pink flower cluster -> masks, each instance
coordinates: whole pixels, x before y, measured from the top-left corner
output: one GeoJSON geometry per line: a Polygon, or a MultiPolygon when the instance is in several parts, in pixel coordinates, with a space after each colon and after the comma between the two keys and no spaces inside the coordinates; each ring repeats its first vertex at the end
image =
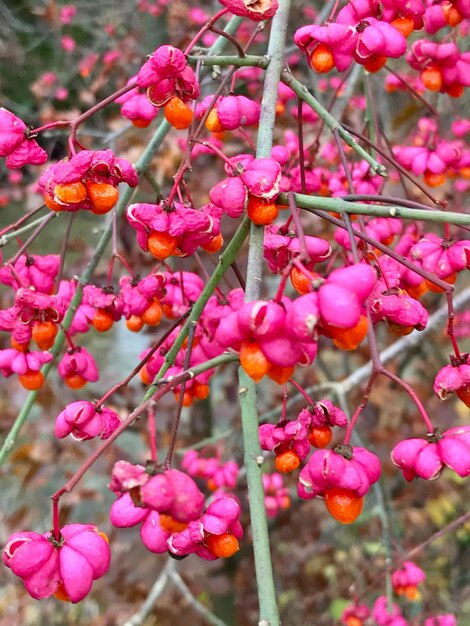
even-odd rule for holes
{"type": "Polygon", "coordinates": [[[115,156],[111,150],[94,151],[88,150],[83,150],[69,159],[65,159],[46,168],[39,178],[38,184],[45,194],[45,204],[53,210],[77,211],[81,209],[99,213],[103,212],[100,201],[106,192],[106,199],[111,191],[115,205],[117,198],[117,187],[122,181],[134,188],[138,182],[138,177],[131,163],[125,159],[115,156]]]}
{"type": "Polygon", "coordinates": [[[238,218],[245,211],[250,196],[260,199],[274,201],[280,191],[281,175],[281,166],[274,158],[255,159],[252,155],[240,155],[231,159],[232,167],[228,173],[232,175],[216,184],[211,190],[209,196],[211,202],[232,218],[238,218]]]}
{"type": "Polygon", "coordinates": [[[110,514],[112,523],[118,527],[129,527],[142,523],[140,532],[143,543],[149,550],[159,553],[168,552],[179,558],[195,553],[202,558],[210,560],[224,556],[231,556],[238,548],[238,539],[244,535],[239,521],[240,507],[237,501],[232,497],[221,493],[205,509],[203,495],[194,482],[186,473],[171,469],[154,475],[148,474],[143,466],[134,466],[121,460],[114,466],[110,488],[121,497],[112,505],[110,514]],[[223,552],[228,543],[233,550],[231,554],[223,552]]]}
{"type": "Polygon", "coordinates": [[[18,532],[9,537],[3,553],[3,561],[23,582],[28,593],[35,599],[42,599],[54,596],[59,599],[76,603],[85,598],[92,588],[93,581],[101,577],[107,572],[110,562],[110,552],[107,538],[95,525],[69,524],[61,528],[58,540],[49,532],[42,535],[35,532],[18,532]]]}
{"type": "Polygon", "coordinates": [[[470,386],[470,354],[464,354],[457,358],[453,358],[451,364],[444,367],[439,371],[435,379],[433,387],[434,392],[441,400],[445,400],[448,394],[454,392],[463,402],[468,403],[470,400],[469,390],[470,386]]]}
{"type": "MultiPolygon", "coordinates": [[[[250,126],[254,126],[258,124],[260,113],[260,106],[257,102],[242,95],[231,95],[218,98],[206,121],[206,126],[213,132],[221,132],[225,130],[235,130],[241,127],[250,126]]],[[[208,95],[196,106],[196,118],[201,119],[206,113],[214,96],[208,95]]]]}
{"type": "Polygon", "coordinates": [[[194,253],[198,247],[209,246],[220,233],[220,226],[219,213],[210,205],[206,205],[198,210],[176,201],[171,207],[144,203],[130,205],[127,210],[127,218],[129,223],[136,231],[137,242],[144,251],[148,251],[159,260],[163,260],[171,255],[188,256],[194,253]]]}
{"type": "Polygon", "coordinates": [[[308,462],[299,474],[298,493],[301,498],[310,499],[317,497],[324,497],[330,489],[338,488],[353,492],[358,499],[366,495],[372,485],[379,479],[381,472],[381,466],[378,457],[364,448],[340,444],[332,450],[318,450],[313,453],[308,462]]]}
{"type": "Polygon", "coordinates": [[[193,70],[187,63],[184,53],[180,50],[170,45],[163,45],[156,49],[140,69],[137,75],[137,85],[141,88],[147,90],[147,97],[154,106],[161,107],[168,103],[172,97],[177,97],[186,102],[199,98],[199,85],[193,70]]]}
{"type": "Polygon", "coordinates": [[[26,165],[40,165],[46,162],[48,158],[47,154],[33,138],[29,138],[26,124],[19,118],[5,108],[0,108],[0,157],[6,157],[6,166],[10,169],[15,169],[23,167],[26,165]]]}
{"type": "Polygon", "coordinates": [[[204,478],[207,482],[207,487],[213,491],[221,489],[233,489],[236,485],[239,473],[239,467],[235,461],[228,461],[223,463],[218,455],[213,457],[203,457],[195,450],[188,450],[182,459],[181,466],[190,476],[204,478]]]}
{"type": "MultiPolygon", "coordinates": [[[[350,0],[338,14],[335,21],[330,22],[325,26],[312,25],[303,27],[297,30],[294,37],[294,41],[300,49],[306,52],[314,68],[321,72],[328,71],[334,67],[339,71],[346,71],[354,61],[362,65],[369,71],[376,71],[382,67],[388,58],[398,58],[406,52],[406,40],[402,33],[394,27],[393,20],[395,16],[393,11],[383,14],[379,20],[375,17],[380,14],[379,3],[375,1],[363,0],[350,0]],[[319,52],[327,55],[327,65],[318,63],[319,52]]],[[[402,5],[394,1],[394,8],[399,11],[402,5]]]]}
{"type": "Polygon", "coordinates": [[[445,466],[455,471],[461,478],[470,475],[470,426],[460,426],[448,430],[442,433],[437,429],[427,435],[425,439],[413,438],[399,442],[393,449],[391,455],[393,463],[401,469],[404,477],[408,482],[418,477],[428,480],[436,479],[441,473],[445,466]]]}
{"type": "Polygon", "coordinates": [[[392,583],[394,591],[398,596],[403,595],[411,600],[415,600],[418,596],[417,588],[426,578],[424,571],[414,563],[410,561],[404,561],[398,570],[395,570],[392,574],[392,583]]]}
{"type": "Polygon", "coordinates": [[[80,441],[87,440],[97,437],[101,439],[106,439],[117,429],[121,422],[118,414],[113,410],[89,401],[77,401],[67,405],[61,413],[57,416],[55,426],[55,435],[59,438],[64,438],[70,434],[75,439],[80,441]]]}
{"type": "Polygon", "coordinates": [[[279,473],[275,472],[270,474],[263,473],[263,484],[265,495],[264,499],[267,516],[274,519],[280,512],[289,508],[291,502],[288,488],[284,485],[283,476],[279,473]]]}

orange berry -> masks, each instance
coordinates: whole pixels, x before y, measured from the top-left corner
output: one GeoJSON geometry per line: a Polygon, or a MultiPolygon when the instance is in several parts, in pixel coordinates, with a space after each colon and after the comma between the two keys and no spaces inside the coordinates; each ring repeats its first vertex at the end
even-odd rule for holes
{"type": "Polygon", "coordinates": [[[37,322],[33,325],[32,334],[33,339],[41,350],[47,350],[52,347],[53,344],[58,331],[56,324],[51,321],[46,321],[42,322],[37,322]]]}
{"type": "Polygon", "coordinates": [[[402,593],[398,594],[398,590],[396,595],[403,595],[408,599],[413,601],[414,600],[418,599],[419,595],[418,588],[414,585],[408,585],[404,587],[401,589],[402,593]]]}
{"type": "Polygon", "coordinates": [[[92,323],[93,327],[99,332],[105,332],[109,330],[113,326],[114,320],[112,314],[108,311],[104,309],[98,309],[95,314],[92,323]]]}
{"type": "Polygon", "coordinates": [[[259,347],[256,342],[243,342],[240,349],[240,364],[248,376],[258,383],[269,370],[270,368],[270,364],[259,347]]]}
{"type": "Polygon", "coordinates": [[[130,318],[126,320],[126,325],[129,330],[133,332],[138,332],[143,328],[144,324],[144,322],[140,316],[136,315],[131,315],[131,317],[130,318]]]}
{"type": "Polygon", "coordinates": [[[462,167],[459,172],[459,174],[463,177],[467,179],[470,179],[470,167],[468,166],[466,167],[462,167]]]}
{"type": "Polygon", "coordinates": [[[210,242],[201,246],[202,249],[209,253],[215,253],[219,251],[222,247],[224,242],[223,237],[220,233],[219,235],[215,236],[210,242]]]}
{"type": "Polygon", "coordinates": [[[277,205],[274,202],[253,196],[250,196],[247,207],[247,213],[252,222],[257,225],[271,225],[277,217],[279,212],[277,205]]]}
{"type": "Polygon", "coordinates": [[[54,201],[56,198],[61,202],[68,204],[77,204],[84,201],[87,197],[87,191],[85,185],[79,181],[77,182],[63,184],[59,184],[54,187],[54,201]]]}
{"type": "Polygon", "coordinates": [[[459,98],[463,95],[464,91],[464,87],[463,85],[458,83],[454,83],[454,84],[446,88],[446,93],[450,96],[454,98],[459,98]]]}
{"type": "Polygon", "coordinates": [[[413,32],[414,28],[414,22],[411,16],[407,15],[409,16],[404,16],[396,18],[390,24],[397,30],[406,38],[413,32]]]}
{"type": "MultiPolygon", "coordinates": [[[[183,400],[182,404],[184,407],[188,407],[192,405],[193,403],[193,396],[190,391],[185,391],[183,396],[183,400]]],[[[180,392],[176,390],[175,395],[176,402],[178,402],[180,397],[180,392]]]]}
{"type": "Polygon", "coordinates": [[[304,295],[313,291],[312,279],[296,267],[293,267],[290,273],[290,279],[292,284],[294,288],[299,294],[304,295]]]}
{"type": "Polygon", "coordinates": [[[462,388],[461,388],[456,391],[456,394],[461,401],[468,407],[470,408],[470,386],[466,386],[462,388]]]}
{"type": "Polygon", "coordinates": [[[267,374],[269,378],[279,384],[283,384],[293,376],[295,369],[295,367],[283,367],[271,365],[271,366],[267,374]]]}
{"type": "Polygon", "coordinates": [[[441,6],[445,19],[449,26],[454,27],[458,25],[463,19],[463,17],[456,7],[450,2],[444,2],[441,6]]]}
{"type": "Polygon", "coordinates": [[[168,304],[163,304],[162,309],[163,312],[166,318],[171,320],[172,319],[176,319],[176,316],[174,315],[172,305],[168,304]]]}
{"type": "Polygon", "coordinates": [[[433,187],[437,187],[443,185],[446,181],[446,173],[435,174],[428,171],[424,176],[424,181],[428,186],[433,187]]]}
{"type": "Polygon", "coordinates": [[[377,56],[373,55],[367,62],[362,65],[369,73],[376,73],[385,65],[387,61],[387,57],[383,56],[377,56]]]}
{"type": "Polygon", "coordinates": [[[391,322],[388,322],[388,325],[389,329],[392,333],[393,334],[397,336],[404,336],[408,335],[414,330],[414,326],[403,326],[399,324],[391,322]]]}
{"type": "Polygon", "coordinates": [[[367,335],[368,323],[366,315],[361,315],[359,321],[356,326],[350,329],[335,329],[333,333],[333,343],[339,348],[347,351],[356,349],[367,335]]]}
{"type": "Polygon", "coordinates": [[[146,128],[151,124],[151,120],[147,120],[139,118],[137,119],[132,120],[132,123],[135,127],[140,128],[146,128]]]}
{"type": "Polygon", "coordinates": [[[53,595],[54,597],[55,598],[61,601],[66,602],[71,602],[71,600],[66,591],[64,585],[62,581],[59,581],[58,587],[53,595]]]}
{"type": "Polygon", "coordinates": [[[207,480],[207,486],[209,490],[214,491],[218,488],[218,487],[213,478],[211,478],[207,480]]]}
{"type": "Polygon", "coordinates": [[[325,44],[319,44],[315,49],[311,55],[310,62],[312,69],[319,73],[326,73],[332,70],[335,67],[333,55],[331,49],[325,44]]]}
{"type": "Polygon", "coordinates": [[[239,544],[237,538],[232,534],[227,532],[220,535],[215,535],[211,534],[207,535],[204,541],[209,551],[215,556],[219,558],[227,558],[233,556],[239,549],[239,544]]]}
{"type": "Polygon", "coordinates": [[[308,439],[311,445],[318,448],[324,448],[328,446],[332,439],[332,435],[331,428],[327,425],[322,426],[313,427],[308,436],[308,439]]]}
{"type": "Polygon", "coordinates": [[[197,381],[195,381],[192,386],[191,390],[194,397],[202,400],[207,398],[208,397],[210,392],[210,388],[209,385],[201,383],[197,381]]]}
{"type": "Polygon", "coordinates": [[[355,616],[352,616],[347,618],[346,623],[347,626],[363,626],[363,621],[355,616]]]}
{"type": "Polygon", "coordinates": [[[279,100],[276,104],[276,110],[275,108],[276,114],[276,116],[280,116],[285,112],[286,108],[284,104],[281,102],[279,100]]]}
{"type": "Polygon", "coordinates": [[[158,326],[161,320],[163,314],[161,306],[158,300],[154,300],[142,315],[141,318],[142,322],[150,326],[158,326]]]}
{"type": "MultiPolygon", "coordinates": [[[[444,291],[442,288],[429,281],[425,279],[425,281],[424,282],[428,290],[433,292],[434,293],[443,293],[444,291]]],[[[456,281],[457,277],[457,273],[454,273],[442,280],[447,283],[453,285],[456,281]]]]}
{"type": "Polygon", "coordinates": [[[193,118],[193,111],[184,101],[177,97],[173,97],[164,107],[164,114],[167,121],[175,128],[179,130],[185,129],[189,127],[193,118]]]}
{"type": "Polygon", "coordinates": [[[426,88],[431,91],[441,91],[443,84],[442,73],[438,67],[430,66],[422,71],[420,75],[421,81],[426,88]]]}
{"type": "Polygon", "coordinates": [[[25,374],[19,376],[18,378],[20,383],[25,389],[30,390],[37,390],[41,388],[44,382],[44,375],[39,371],[28,370],[25,374]]]}
{"type": "Polygon", "coordinates": [[[177,246],[177,242],[176,238],[165,232],[152,231],[149,236],[147,242],[147,246],[150,253],[158,260],[163,260],[171,256],[175,251],[177,246]]]}
{"type": "Polygon", "coordinates": [[[76,374],[72,374],[64,378],[66,385],[72,389],[80,389],[84,387],[87,383],[88,382],[85,378],[80,375],[76,374]]]}
{"type": "Polygon", "coordinates": [[[141,380],[145,385],[149,385],[152,383],[153,379],[150,375],[146,366],[145,364],[140,371],[140,376],[141,380]]]}
{"type": "Polygon", "coordinates": [[[422,281],[422,282],[415,286],[411,286],[406,289],[407,293],[413,298],[417,300],[425,294],[428,290],[429,289],[427,284],[425,280],[422,281]]]}
{"type": "Polygon", "coordinates": [[[332,488],[325,491],[325,501],[327,509],[331,516],[343,524],[349,524],[353,522],[358,518],[362,511],[363,505],[363,498],[356,495],[353,491],[342,488],[332,488]]]}
{"type": "Polygon", "coordinates": [[[110,184],[104,183],[87,183],[87,195],[93,205],[91,212],[99,215],[108,213],[116,204],[119,196],[119,193],[117,188],[110,184]]]}
{"type": "Polygon", "coordinates": [[[53,197],[50,194],[46,193],[44,197],[44,202],[45,206],[52,210],[56,212],[60,212],[65,210],[66,206],[55,201],[53,197]]]}
{"type": "Polygon", "coordinates": [[[212,109],[209,114],[205,122],[206,127],[210,132],[217,133],[223,132],[224,128],[220,122],[216,109],[212,109]]]}
{"type": "Polygon", "coordinates": [[[180,532],[184,530],[188,526],[188,522],[181,522],[174,519],[169,515],[165,514],[159,514],[159,523],[161,527],[165,530],[169,532],[180,532]]]}
{"type": "Polygon", "coordinates": [[[277,471],[281,473],[289,473],[295,470],[299,467],[301,462],[299,457],[295,451],[291,450],[287,450],[275,456],[275,466],[277,471]]]}
{"type": "Polygon", "coordinates": [[[20,352],[27,352],[29,348],[29,342],[25,343],[20,343],[16,341],[12,336],[10,340],[11,348],[12,348],[20,352]]]}

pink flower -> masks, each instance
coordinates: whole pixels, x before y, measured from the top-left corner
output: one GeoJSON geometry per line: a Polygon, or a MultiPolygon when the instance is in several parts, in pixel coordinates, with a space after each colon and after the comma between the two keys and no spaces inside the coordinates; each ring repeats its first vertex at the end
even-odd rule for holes
{"type": "Polygon", "coordinates": [[[369,299],[373,322],[387,321],[392,331],[398,334],[409,334],[413,329],[422,330],[426,327],[428,318],[428,313],[421,303],[410,296],[404,290],[394,287],[387,289],[383,281],[379,281],[377,285],[369,299]]]}
{"type": "Polygon", "coordinates": [[[0,107],[0,157],[6,157],[6,164],[7,168],[12,169],[20,168],[28,164],[35,165],[40,165],[46,162],[48,157],[46,152],[41,148],[35,140],[28,138],[28,129],[22,120],[6,109],[0,107]]]}
{"type": "Polygon", "coordinates": [[[415,438],[404,440],[397,444],[392,451],[392,462],[401,469],[406,480],[410,481],[417,476],[427,480],[432,480],[437,478],[446,465],[460,476],[464,477],[470,475],[470,426],[463,426],[450,429],[443,433],[436,428],[433,433],[428,433],[425,439],[415,438]]]}
{"type": "Polygon", "coordinates": [[[263,484],[265,495],[264,501],[267,514],[269,518],[273,518],[280,513],[280,511],[288,509],[290,506],[290,500],[289,489],[283,484],[283,477],[280,473],[274,472],[275,473],[267,474],[263,473],[263,484]]]}
{"type": "Polygon", "coordinates": [[[404,561],[398,570],[395,570],[392,574],[392,583],[394,591],[398,595],[404,595],[411,600],[416,599],[417,595],[417,586],[425,580],[426,576],[423,570],[414,563],[409,561],[404,561]]]}
{"type": "Polygon", "coordinates": [[[67,405],[63,411],[57,416],[55,427],[55,435],[59,438],[63,438],[70,434],[77,440],[88,440],[97,437],[101,439],[106,439],[117,429],[121,422],[118,414],[111,409],[101,406],[97,407],[94,403],[86,401],[78,401],[67,405]]]}
{"type": "Polygon", "coordinates": [[[272,200],[278,195],[281,178],[281,168],[278,162],[272,158],[265,158],[263,159],[255,159],[250,163],[246,165],[241,175],[241,179],[246,187],[249,194],[261,198],[272,200]]]}
{"type": "Polygon", "coordinates": [[[88,210],[99,214],[107,212],[116,204],[118,197],[117,188],[120,182],[124,182],[133,188],[137,185],[138,177],[131,163],[125,159],[116,157],[111,150],[92,151],[88,150],[83,150],[69,159],[65,159],[48,167],[40,176],[38,183],[45,194],[45,202],[48,207],[56,211],[65,210],[69,211],[88,210]]]}
{"type": "Polygon", "coordinates": [[[380,462],[377,456],[362,447],[352,447],[344,444],[336,446],[333,450],[317,450],[311,456],[307,464],[300,473],[298,487],[298,493],[301,498],[308,499],[316,497],[323,497],[329,489],[336,488],[344,489],[354,493],[357,498],[363,497],[380,477],[381,469],[380,462]]]}
{"type": "Polygon", "coordinates": [[[96,382],[99,378],[98,368],[92,355],[84,347],[76,347],[68,350],[58,365],[58,374],[68,382],[74,384],[80,384],[81,387],[88,382],[96,382]]]}
{"type": "Polygon", "coordinates": [[[74,51],[76,46],[76,44],[75,40],[71,37],[67,35],[63,35],[61,39],[61,46],[64,51],[69,53],[74,51]]]}
{"type": "Polygon", "coordinates": [[[388,603],[388,598],[385,596],[379,596],[375,601],[372,614],[373,619],[376,621],[378,626],[407,626],[408,622],[401,616],[401,611],[398,605],[394,603],[392,605],[391,612],[389,612],[388,603]]]}
{"type": "MultiPolygon", "coordinates": [[[[267,261],[272,272],[281,273],[288,263],[300,255],[301,249],[300,243],[298,237],[291,231],[287,232],[276,226],[268,226],[266,229],[264,243],[264,257],[267,261]]],[[[305,244],[310,261],[309,270],[314,263],[322,262],[327,259],[331,253],[331,248],[329,242],[323,239],[307,235],[305,238],[305,244]]]]}
{"type": "Polygon", "coordinates": [[[206,205],[199,210],[175,201],[171,208],[162,204],[156,205],[144,203],[132,204],[127,208],[127,219],[129,223],[136,231],[137,242],[144,251],[149,251],[159,260],[163,260],[174,254],[181,256],[188,256],[194,253],[199,246],[208,245],[220,232],[220,221],[210,205],[206,205]],[[152,239],[163,233],[164,246],[153,247],[152,239]]]}
{"type": "Polygon", "coordinates": [[[70,24],[77,13],[77,9],[75,5],[65,5],[60,8],[60,12],[59,19],[62,24],[70,24]]]}
{"type": "Polygon", "coordinates": [[[451,240],[445,240],[432,233],[428,233],[411,248],[410,254],[412,259],[419,261],[423,269],[434,274],[439,278],[446,279],[454,274],[470,267],[470,240],[464,240],[455,242],[451,240]]]}
{"type": "Polygon", "coordinates": [[[110,560],[110,553],[106,536],[93,525],[71,524],[63,527],[60,532],[60,537],[57,542],[50,532],[41,535],[35,532],[19,532],[11,535],[3,552],[3,561],[23,582],[28,593],[35,599],[44,599],[52,596],[75,603],[80,601],[87,596],[91,589],[93,581],[103,576],[108,571],[110,560]]]}
{"type": "Polygon", "coordinates": [[[219,0],[219,2],[235,15],[246,17],[258,22],[272,18],[275,14],[278,8],[278,0],[258,0],[254,2],[253,0],[219,0]]]}
{"type": "Polygon", "coordinates": [[[457,620],[454,614],[446,614],[444,615],[440,615],[431,617],[426,619],[423,626],[457,626],[457,620]]]}
{"type": "Polygon", "coordinates": [[[439,371],[435,379],[433,388],[434,392],[441,400],[445,400],[448,394],[454,392],[466,403],[468,402],[468,389],[470,385],[470,354],[462,354],[460,358],[455,357],[451,360],[451,364],[444,367],[439,371]]]}
{"type": "Polygon", "coordinates": [[[210,504],[199,520],[190,522],[187,528],[181,532],[172,534],[168,541],[169,552],[179,557],[183,557],[189,554],[194,553],[206,560],[213,560],[220,557],[232,556],[239,549],[237,540],[243,537],[243,530],[239,518],[241,511],[240,506],[236,499],[229,496],[221,495],[210,504]]]}
{"type": "Polygon", "coordinates": [[[198,451],[192,450],[187,450],[181,464],[182,468],[192,476],[206,479],[208,487],[212,490],[223,488],[228,488],[233,489],[236,485],[239,472],[239,468],[235,461],[228,461],[223,464],[218,456],[206,458],[199,455],[198,451]]]}
{"type": "Polygon", "coordinates": [[[186,62],[186,58],[182,51],[169,45],[164,45],[156,49],[138,72],[137,81],[138,86],[147,90],[147,95],[151,103],[157,107],[165,106],[172,97],[176,96],[186,102],[198,98],[199,94],[199,86],[193,70],[186,62]]]}
{"type": "Polygon", "coordinates": [[[341,623],[347,626],[352,622],[353,624],[357,622],[350,618],[355,618],[360,624],[367,619],[370,615],[370,611],[367,605],[354,603],[355,604],[348,605],[344,610],[341,616],[341,623]]]}
{"type": "MultiPolygon", "coordinates": [[[[38,292],[50,294],[54,286],[54,282],[58,272],[60,264],[60,255],[32,255],[21,255],[14,265],[16,275],[20,276],[23,282],[23,286],[30,287],[34,287],[38,292]]],[[[10,285],[16,289],[20,286],[16,277],[8,266],[0,267],[0,282],[6,285],[10,285]]]]}
{"type": "Polygon", "coordinates": [[[53,357],[51,353],[43,351],[29,351],[23,352],[10,348],[11,349],[0,350],[0,371],[3,376],[8,377],[15,373],[22,376],[31,372],[39,372],[43,365],[51,361],[53,357]]]}

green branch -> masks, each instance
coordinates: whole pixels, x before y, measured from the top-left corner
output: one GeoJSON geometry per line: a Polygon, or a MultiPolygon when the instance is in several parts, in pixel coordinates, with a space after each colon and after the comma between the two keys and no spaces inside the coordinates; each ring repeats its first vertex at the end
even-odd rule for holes
{"type": "Polygon", "coordinates": [[[375,160],[367,151],[362,148],[354,138],[316,99],[301,82],[294,78],[290,71],[284,70],[281,77],[283,82],[291,88],[297,96],[309,105],[325,123],[331,131],[336,130],[342,139],[363,159],[368,163],[373,171],[378,175],[386,177],[387,173],[386,168],[375,160]]]}
{"type": "MultiPolygon", "coordinates": [[[[458,225],[470,225],[470,214],[451,212],[429,209],[430,210],[393,206],[389,206],[349,201],[338,198],[330,198],[319,196],[311,196],[297,193],[294,194],[296,206],[300,208],[330,211],[338,213],[358,214],[379,217],[397,218],[437,222],[445,222],[458,225]]],[[[288,204],[287,194],[280,194],[277,201],[282,204],[288,204]]]]}

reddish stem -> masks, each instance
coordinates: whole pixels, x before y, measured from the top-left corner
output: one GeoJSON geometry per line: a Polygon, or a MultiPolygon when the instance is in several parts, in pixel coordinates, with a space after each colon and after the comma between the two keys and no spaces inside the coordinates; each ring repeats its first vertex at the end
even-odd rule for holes
{"type": "Polygon", "coordinates": [[[214,15],[196,34],[190,42],[184,51],[184,53],[187,57],[195,46],[204,34],[211,29],[216,22],[223,16],[228,13],[228,9],[224,8],[214,15]]]}
{"type": "Polygon", "coordinates": [[[383,367],[380,372],[380,373],[394,381],[404,389],[416,405],[425,423],[429,433],[433,433],[434,427],[423,405],[419,399],[416,393],[409,384],[393,373],[383,367]]]}
{"type": "Polygon", "coordinates": [[[297,391],[302,395],[309,405],[313,405],[316,403],[315,402],[310,395],[306,393],[304,389],[295,381],[291,378],[290,379],[289,377],[288,382],[292,384],[297,391]]]}
{"type": "Polygon", "coordinates": [[[149,405],[148,412],[148,422],[147,420],[148,430],[150,451],[151,457],[151,461],[156,464],[158,460],[157,455],[157,448],[156,439],[157,435],[155,417],[155,404],[154,402],[149,405]]]}
{"type": "Polygon", "coordinates": [[[344,440],[344,444],[348,445],[354,428],[357,420],[359,416],[367,404],[369,399],[369,395],[378,373],[373,370],[370,377],[360,405],[358,406],[349,423],[345,435],[344,440]]]}

